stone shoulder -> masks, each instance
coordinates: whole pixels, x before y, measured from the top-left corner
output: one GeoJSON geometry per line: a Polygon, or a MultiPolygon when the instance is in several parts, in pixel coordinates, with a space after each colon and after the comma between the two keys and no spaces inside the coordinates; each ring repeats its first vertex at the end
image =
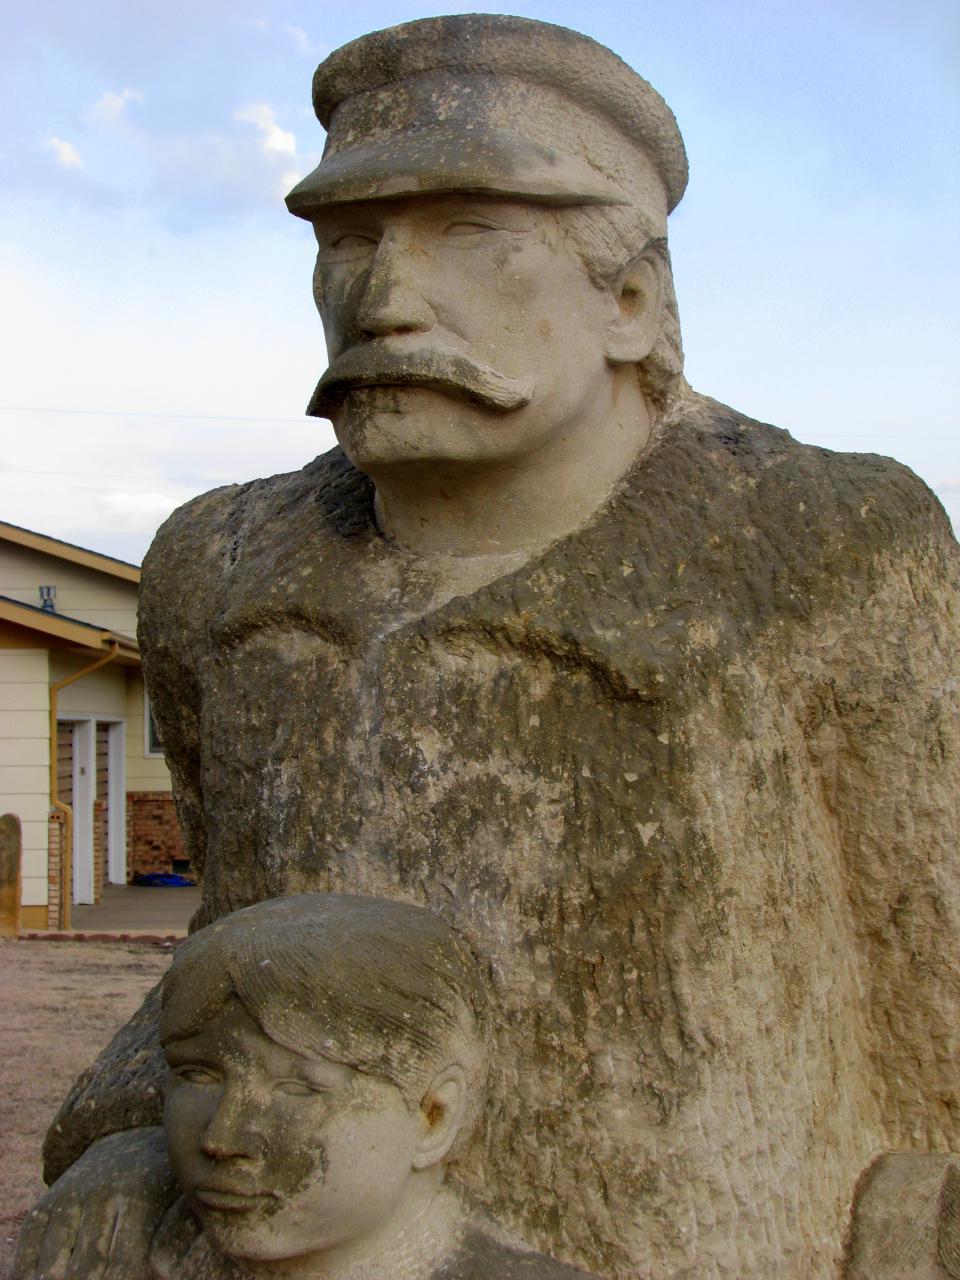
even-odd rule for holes
{"type": "Polygon", "coordinates": [[[680,425],[745,478],[751,492],[744,506],[749,510],[767,511],[796,533],[803,534],[820,522],[824,533],[832,539],[848,534],[865,543],[891,548],[934,539],[954,543],[948,518],[936,496],[916,474],[895,459],[877,454],[840,452],[796,441],[788,432],[751,418],[705,397],[699,397],[680,425]]]}
{"type": "Polygon", "coordinates": [[[699,398],[675,428],[675,439],[666,446],[656,481],[661,490],[683,495],[674,502],[665,499],[663,527],[673,528],[690,553],[689,571],[698,572],[705,594],[742,602],[744,585],[762,615],[770,604],[785,614],[805,612],[814,605],[840,604],[847,595],[871,590],[899,562],[924,562],[938,577],[955,578],[960,568],[960,552],[941,504],[922,480],[896,460],[872,454],[842,453],[798,442],[786,432],[751,419],[711,400],[699,398]]]}
{"type": "Polygon", "coordinates": [[[920,530],[950,535],[950,527],[940,502],[920,477],[901,463],[877,453],[840,453],[812,444],[803,444],[781,429],[753,419],[707,397],[698,397],[676,426],[733,469],[754,480],[762,491],[776,485],[787,520],[808,526],[811,518],[796,522],[788,502],[797,498],[796,516],[805,515],[798,503],[809,499],[814,511],[852,522],[856,527],[870,516],[908,538],[920,530]]]}
{"type": "Polygon", "coordinates": [[[772,638],[783,655],[803,640],[798,632],[818,628],[826,616],[843,621],[875,595],[886,592],[904,618],[916,604],[908,579],[918,565],[934,611],[944,609],[941,595],[960,579],[960,553],[940,503],[921,480],[895,461],[872,455],[843,454],[796,442],[787,432],[758,422],[704,397],[692,397],[607,506],[590,525],[551,548],[536,568],[490,588],[506,610],[531,620],[544,635],[573,637],[601,661],[641,688],[648,674],[677,661],[685,671],[695,656],[721,664],[772,638]]]}
{"type": "Polygon", "coordinates": [[[346,514],[353,514],[359,504],[350,499],[368,484],[365,477],[358,477],[339,449],[333,449],[297,472],[280,474],[239,485],[226,486],[198,496],[177,509],[159,529],[144,560],[141,580],[139,635],[142,649],[148,654],[158,648],[183,648],[184,639],[203,634],[247,538],[284,540],[293,528],[301,530],[319,517],[328,537],[334,537],[346,514]]]}

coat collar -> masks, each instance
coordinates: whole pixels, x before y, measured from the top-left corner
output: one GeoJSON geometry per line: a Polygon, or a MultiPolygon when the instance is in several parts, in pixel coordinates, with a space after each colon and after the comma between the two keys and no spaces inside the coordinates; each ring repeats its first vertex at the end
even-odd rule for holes
{"type": "Polygon", "coordinates": [[[430,561],[389,546],[374,527],[372,483],[335,449],[294,474],[256,482],[237,491],[221,530],[226,544],[240,549],[219,579],[211,630],[219,643],[234,645],[256,630],[293,628],[314,632],[350,651],[398,635],[440,639],[467,632],[594,665],[623,692],[656,698],[665,667],[692,651],[731,654],[747,630],[763,626],[777,607],[764,545],[771,513],[757,495],[772,458],[794,443],[785,435],[698,396],[681,417],[668,425],[608,501],[585,527],[563,538],[519,568],[437,608],[430,607],[436,570],[430,561]]]}

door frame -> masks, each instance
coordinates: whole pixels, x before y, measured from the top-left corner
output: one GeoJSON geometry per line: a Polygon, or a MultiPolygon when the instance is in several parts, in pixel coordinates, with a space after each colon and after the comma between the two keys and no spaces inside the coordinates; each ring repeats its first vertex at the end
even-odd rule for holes
{"type": "Polygon", "coordinates": [[[67,713],[57,715],[58,722],[72,726],[73,804],[73,870],[71,898],[74,905],[94,904],[95,898],[93,841],[93,806],[96,796],[96,724],[108,725],[108,847],[105,851],[108,881],[113,884],[125,884],[127,871],[126,842],[126,723],[123,718],[107,715],[79,715],[67,713]]]}

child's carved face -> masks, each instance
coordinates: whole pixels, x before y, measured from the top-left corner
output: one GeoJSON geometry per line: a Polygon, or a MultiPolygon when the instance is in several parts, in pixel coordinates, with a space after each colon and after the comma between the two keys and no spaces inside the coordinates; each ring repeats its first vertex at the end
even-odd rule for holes
{"type": "Polygon", "coordinates": [[[326,1059],[303,1056],[268,1039],[237,999],[229,1000],[201,1031],[165,1045],[170,1072],[164,1120],[172,1165],[191,1206],[212,1243],[227,1256],[254,1261],[332,1255],[383,1229],[397,1210],[411,1181],[421,1120],[392,1082],[326,1059]]]}

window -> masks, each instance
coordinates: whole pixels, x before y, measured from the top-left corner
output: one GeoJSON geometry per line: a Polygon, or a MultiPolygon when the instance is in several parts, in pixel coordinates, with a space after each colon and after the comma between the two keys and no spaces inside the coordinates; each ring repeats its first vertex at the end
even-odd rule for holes
{"type": "Polygon", "coordinates": [[[144,688],[144,755],[153,758],[163,758],[163,749],[159,732],[146,688],[144,688]]]}

